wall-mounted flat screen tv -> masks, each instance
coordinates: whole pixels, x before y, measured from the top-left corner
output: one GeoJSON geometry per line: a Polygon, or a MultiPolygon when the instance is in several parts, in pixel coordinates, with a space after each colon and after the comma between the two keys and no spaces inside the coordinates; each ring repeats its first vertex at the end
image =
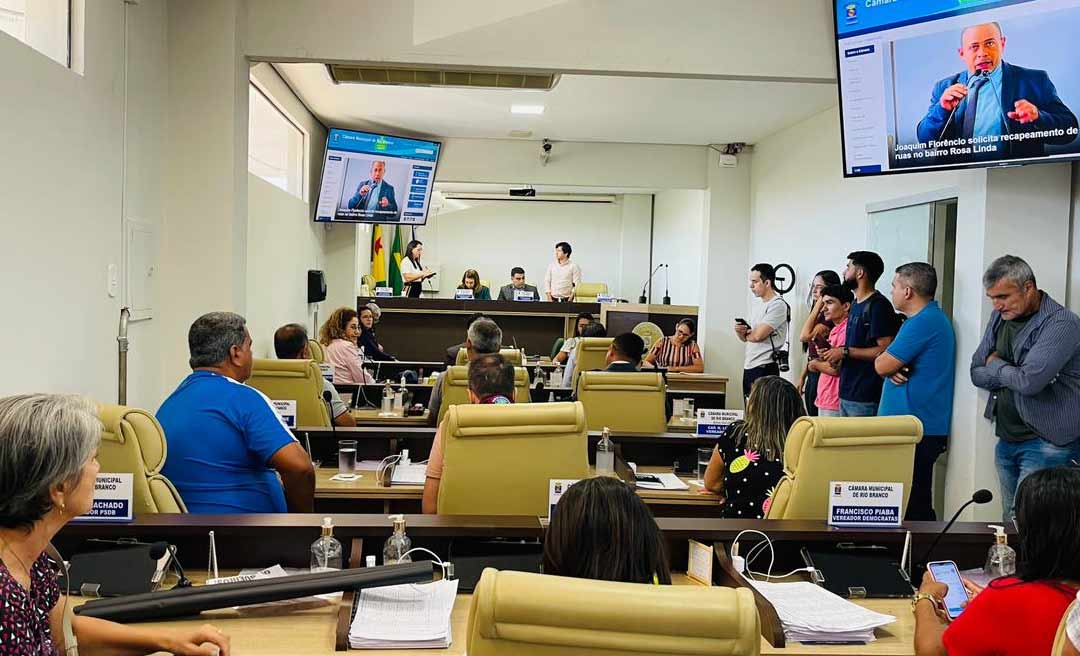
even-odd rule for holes
{"type": "Polygon", "coordinates": [[[1080,110],[1080,70],[1071,44],[1080,32],[1080,0],[835,0],[835,28],[845,177],[951,168],[1001,166],[1080,158],[1077,114],[1080,110]]]}

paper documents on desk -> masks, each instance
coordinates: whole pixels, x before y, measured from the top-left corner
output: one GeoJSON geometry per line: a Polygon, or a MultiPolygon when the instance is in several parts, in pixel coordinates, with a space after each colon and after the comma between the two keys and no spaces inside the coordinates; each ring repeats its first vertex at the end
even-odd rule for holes
{"type": "MultiPolygon", "coordinates": [[[[334,592],[325,594],[304,596],[295,598],[247,605],[233,608],[242,608],[245,613],[253,613],[257,614],[287,608],[291,610],[299,610],[324,606],[332,603],[341,597],[342,592],[334,592]]],[[[212,585],[278,578],[307,572],[303,570],[291,568],[287,569],[278,564],[261,570],[244,569],[237,575],[229,577],[213,578],[207,580],[206,585],[212,585]]]]}
{"type": "Polygon", "coordinates": [[[751,581],[752,585],[773,605],[782,622],[786,639],[793,642],[870,642],[874,640],[874,629],[896,622],[896,617],[871,611],[836,595],[823,588],[809,582],[775,583],[751,581]]]}
{"type": "Polygon", "coordinates": [[[685,483],[676,475],[672,473],[658,473],[652,475],[659,479],[659,483],[648,481],[637,480],[636,484],[638,488],[657,490],[688,490],[689,486],[685,483]]]}
{"type": "Polygon", "coordinates": [[[414,464],[395,466],[391,480],[391,485],[425,485],[426,464],[414,464]]]}
{"type": "Polygon", "coordinates": [[[455,579],[423,584],[407,584],[364,589],[360,593],[356,614],[349,631],[350,647],[354,649],[389,649],[448,648],[451,643],[451,616],[459,582],[455,579]]]}

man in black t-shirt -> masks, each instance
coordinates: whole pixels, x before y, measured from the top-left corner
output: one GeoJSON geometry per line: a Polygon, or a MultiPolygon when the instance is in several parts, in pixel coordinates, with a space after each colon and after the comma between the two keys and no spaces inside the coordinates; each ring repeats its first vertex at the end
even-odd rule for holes
{"type": "Polygon", "coordinates": [[[878,254],[868,251],[856,251],[849,254],[843,284],[854,292],[855,300],[849,312],[845,346],[829,349],[821,357],[840,370],[840,416],[876,416],[884,380],[875,372],[874,361],[891,343],[899,330],[899,323],[891,302],[875,289],[875,284],[884,271],[884,263],[878,254]]]}

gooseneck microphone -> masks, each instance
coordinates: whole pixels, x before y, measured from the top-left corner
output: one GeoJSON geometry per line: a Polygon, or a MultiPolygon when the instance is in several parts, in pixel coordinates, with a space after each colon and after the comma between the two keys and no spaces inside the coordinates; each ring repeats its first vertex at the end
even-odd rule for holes
{"type": "Polygon", "coordinates": [[[990,490],[986,489],[980,489],[975,492],[969,500],[962,504],[925,552],[919,563],[924,566],[940,541],[947,532],[956,521],[961,513],[969,506],[973,504],[984,504],[992,501],[994,497],[990,490]]]}
{"type": "Polygon", "coordinates": [[[643,304],[648,303],[650,299],[646,295],[646,290],[650,287],[654,274],[666,265],[661,263],[654,268],[645,282],[642,289],[641,294],[639,297],[639,303],[643,304]]]}
{"type": "Polygon", "coordinates": [[[662,304],[667,305],[671,305],[671,300],[669,288],[670,279],[669,278],[669,264],[664,264],[665,272],[665,294],[662,299],[662,304]]]}
{"type": "MultiPolygon", "coordinates": [[[[336,427],[334,419],[332,400],[332,393],[328,390],[323,390],[322,399],[326,404],[330,421],[330,425],[333,437],[336,437],[336,427]]],[[[359,385],[363,385],[362,381],[359,385]]]]}
{"type": "Polygon", "coordinates": [[[177,582],[173,589],[179,589],[191,587],[192,583],[187,577],[177,556],[175,546],[162,541],[152,543],[149,552],[150,559],[159,560],[167,552],[171,554],[171,560],[170,564],[176,571],[178,578],[177,582]]]}

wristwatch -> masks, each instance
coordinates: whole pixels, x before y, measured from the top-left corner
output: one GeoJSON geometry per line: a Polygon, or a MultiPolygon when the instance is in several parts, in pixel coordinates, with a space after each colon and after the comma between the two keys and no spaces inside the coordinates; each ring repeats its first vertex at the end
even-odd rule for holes
{"type": "Polygon", "coordinates": [[[917,606],[918,603],[923,600],[930,600],[936,610],[940,603],[937,597],[925,592],[918,592],[912,597],[911,606],[912,613],[916,612],[917,606]]]}
{"type": "Polygon", "coordinates": [[[849,346],[845,345],[843,348],[843,355],[845,359],[850,357],[850,350],[849,346]]]}

